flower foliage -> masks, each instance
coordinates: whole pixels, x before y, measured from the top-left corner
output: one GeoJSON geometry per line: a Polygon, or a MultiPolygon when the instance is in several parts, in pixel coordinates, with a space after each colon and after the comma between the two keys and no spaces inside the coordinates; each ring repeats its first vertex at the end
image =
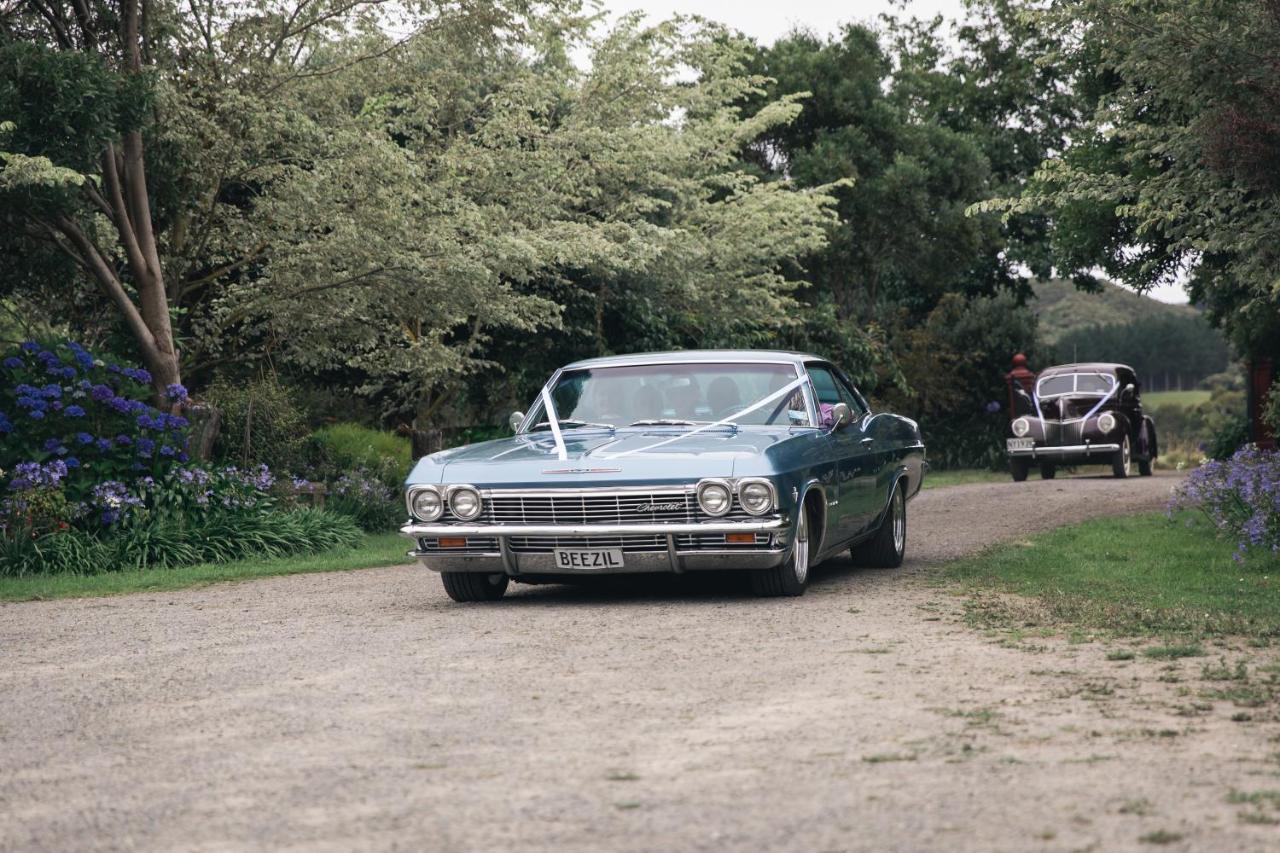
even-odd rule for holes
{"type": "MultiPolygon", "coordinates": [[[[72,501],[90,500],[95,485],[109,481],[132,481],[144,476],[160,477],[176,464],[187,461],[187,419],[159,410],[149,403],[151,377],[145,369],[105,362],[74,342],[45,346],[29,340],[0,362],[0,472],[0,492],[18,493],[33,489],[60,485],[72,501]]],[[[168,399],[176,403],[185,399],[185,389],[176,385],[169,388],[168,399]]]]}
{"type": "Polygon", "coordinates": [[[1237,541],[1236,559],[1242,559],[1250,550],[1266,550],[1274,554],[1280,553],[1280,453],[1263,451],[1252,445],[1247,445],[1236,452],[1229,460],[1209,460],[1193,471],[1178,488],[1170,508],[1200,508],[1219,530],[1237,541]]]}

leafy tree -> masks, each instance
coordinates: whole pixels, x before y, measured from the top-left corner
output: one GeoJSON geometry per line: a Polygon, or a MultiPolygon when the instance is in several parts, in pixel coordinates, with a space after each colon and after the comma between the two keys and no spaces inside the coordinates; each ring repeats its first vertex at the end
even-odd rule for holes
{"type": "Polygon", "coordinates": [[[1059,54],[1073,69],[1073,86],[1091,100],[1089,119],[1069,147],[1044,163],[1022,193],[976,205],[975,210],[1003,210],[1008,216],[1040,211],[1052,217],[1053,260],[1059,267],[1086,278],[1097,268],[1141,290],[1190,276],[1189,292],[1244,352],[1275,354],[1280,335],[1280,301],[1276,287],[1280,256],[1280,66],[1272,60],[1280,51],[1280,6],[1270,0],[1155,0],[1138,4],[1117,0],[1080,0],[1032,10],[1034,23],[1063,45],[1059,54]]]}

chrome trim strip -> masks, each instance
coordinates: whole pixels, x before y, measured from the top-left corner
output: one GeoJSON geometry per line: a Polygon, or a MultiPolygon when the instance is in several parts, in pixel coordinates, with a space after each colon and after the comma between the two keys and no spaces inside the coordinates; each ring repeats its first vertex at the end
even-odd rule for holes
{"type": "Polygon", "coordinates": [[[696,483],[685,483],[611,486],[572,488],[500,489],[480,489],[483,498],[522,497],[592,496],[610,496],[621,492],[630,493],[655,493],[680,491],[690,495],[696,488],[696,483]]]}
{"type": "Polygon", "coordinates": [[[635,524],[515,525],[441,525],[418,523],[409,523],[400,529],[401,534],[411,538],[453,536],[593,536],[604,537],[622,535],[710,534],[775,532],[788,527],[788,521],[780,518],[761,521],[635,524]]]}
{"type": "Polygon", "coordinates": [[[1007,454],[1011,456],[1030,456],[1034,457],[1038,455],[1053,456],[1076,454],[1090,455],[1115,452],[1120,449],[1120,444],[1087,444],[1083,445],[1053,446],[1034,447],[1029,449],[1007,449],[1007,454]]]}

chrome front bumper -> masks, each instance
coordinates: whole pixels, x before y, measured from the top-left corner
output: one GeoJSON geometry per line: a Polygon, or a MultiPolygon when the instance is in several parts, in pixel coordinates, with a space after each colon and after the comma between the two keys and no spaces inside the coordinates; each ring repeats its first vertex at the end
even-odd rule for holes
{"type": "MultiPolygon", "coordinates": [[[[591,575],[617,573],[681,572],[690,570],[767,569],[781,564],[790,552],[790,542],[771,548],[703,549],[677,550],[676,536],[685,534],[784,533],[791,527],[784,518],[755,521],[594,525],[483,525],[410,523],[401,528],[400,533],[416,542],[421,538],[481,536],[495,538],[499,550],[490,552],[432,551],[413,550],[408,553],[430,570],[500,573],[516,576],[523,574],[591,575]],[[556,566],[554,553],[514,552],[509,545],[509,537],[538,536],[573,536],[614,537],[629,535],[657,535],[666,537],[666,551],[625,551],[624,566],[618,569],[570,571],[556,566]]],[[[775,544],[786,537],[775,537],[775,544]]]]}
{"type": "Polygon", "coordinates": [[[1041,446],[1024,449],[1013,449],[1007,450],[1007,454],[1012,457],[1049,458],[1056,460],[1069,457],[1074,458],[1086,459],[1093,456],[1109,455],[1121,449],[1119,444],[1109,443],[1105,444],[1092,444],[1057,446],[1041,446]]]}

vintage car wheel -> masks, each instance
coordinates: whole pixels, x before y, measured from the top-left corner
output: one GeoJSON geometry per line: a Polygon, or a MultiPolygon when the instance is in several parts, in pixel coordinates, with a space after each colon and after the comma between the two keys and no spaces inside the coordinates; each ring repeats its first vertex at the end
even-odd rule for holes
{"type": "Polygon", "coordinates": [[[811,560],[809,511],[802,507],[798,519],[795,543],[790,556],[781,566],[766,570],[759,570],[750,572],[752,590],[756,595],[764,597],[798,596],[803,594],[807,585],[811,560]]]}
{"type": "Polygon", "coordinates": [[[509,579],[506,575],[477,572],[455,572],[445,571],[440,574],[446,592],[452,600],[459,602],[494,601],[502,598],[508,587],[509,579]]]}
{"type": "Polygon", "coordinates": [[[897,568],[902,564],[905,554],[905,544],[907,521],[905,493],[899,485],[895,485],[890,501],[880,525],[872,538],[851,548],[851,557],[857,565],[877,568],[897,568]]]}
{"type": "Polygon", "coordinates": [[[1055,478],[1056,474],[1056,465],[1053,463],[1041,463],[1040,470],[1041,479],[1046,480],[1051,480],[1055,478]]]}
{"type": "Polygon", "coordinates": [[[1123,437],[1120,449],[1113,454],[1112,462],[1113,476],[1120,478],[1124,478],[1129,476],[1131,467],[1131,447],[1130,440],[1127,434],[1123,437]]]}
{"type": "Polygon", "coordinates": [[[1010,470],[1013,481],[1018,482],[1022,482],[1026,480],[1029,472],[1030,465],[1028,460],[1024,458],[1010,458],[1010,470]]]}
{"type": "Polygon", "coordinates": [[[1152,460],[1148,458],[1149,459],[1140,459],[1138,462],[1138,468],[1140,476],[1152,476],[1153,472],[1153,465],[1152,460]]]}

